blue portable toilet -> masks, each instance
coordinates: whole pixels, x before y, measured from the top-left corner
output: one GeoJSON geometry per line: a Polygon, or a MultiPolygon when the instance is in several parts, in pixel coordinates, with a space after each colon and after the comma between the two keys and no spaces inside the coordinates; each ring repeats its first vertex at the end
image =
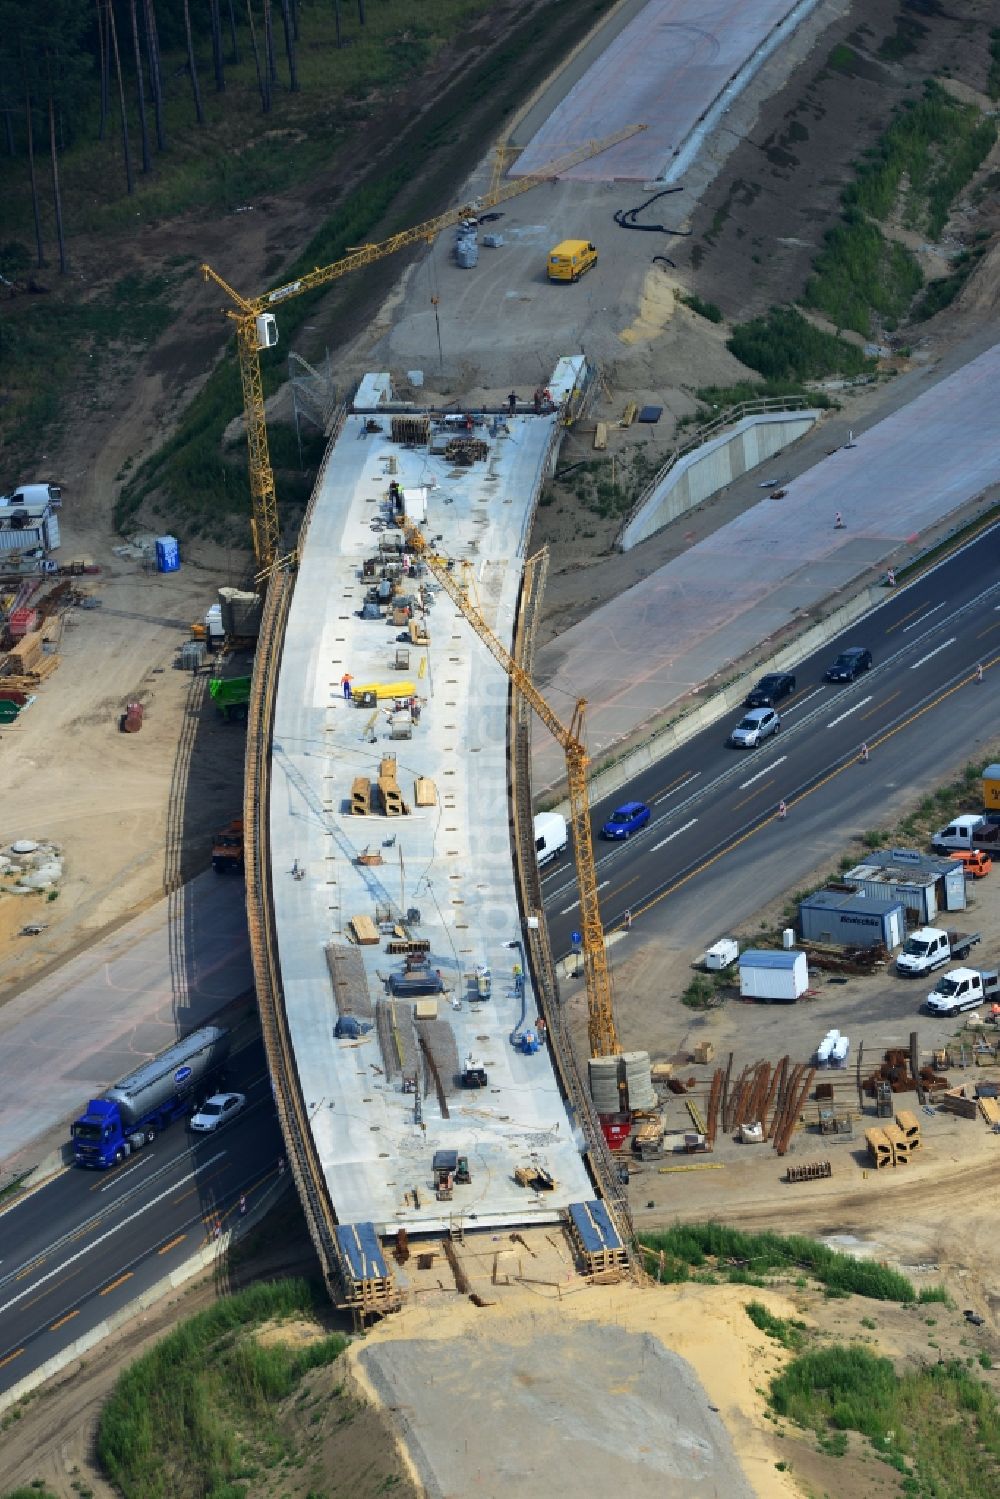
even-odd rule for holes
{"type": "Polygon", "coordinates": [[[155,546],[157,572],[166,573],[179,570],[180,565],[179,546],[176,537],[166,535],[156,539],[155,546]]]}

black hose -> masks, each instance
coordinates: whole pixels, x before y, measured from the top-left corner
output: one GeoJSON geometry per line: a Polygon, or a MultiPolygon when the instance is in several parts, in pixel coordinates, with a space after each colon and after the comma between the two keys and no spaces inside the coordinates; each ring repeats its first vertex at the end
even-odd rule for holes
{"type": "Polygon", "coordinates": [[[636,207],[626,210],[615,210],[614,219],[619,227],[647,232],[659,232],[677,236],[690,236],[692,231],[683,231],[669,228],[663,224],[641,224],[636,222],[637,217],[662,197],[683,191],[680,185],[659,191],[636,207]]]}

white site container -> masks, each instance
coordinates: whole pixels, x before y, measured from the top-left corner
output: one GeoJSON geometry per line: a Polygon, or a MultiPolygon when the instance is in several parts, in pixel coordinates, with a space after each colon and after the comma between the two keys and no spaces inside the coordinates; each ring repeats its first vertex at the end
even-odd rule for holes
{"type": "Polygon", "coordinates": [[[739,959],[741,997],[791,1003],[797,1000],[809,986],[806,953],[799,951],[750,950],[744,952],[739,959]]]}
{"type": "Polygon", "coordinates": [[[722,971],[736,962],[739,956],[739,949],[737,941],[732,938],[724,938],[719,940],[706,950],[704,961],[704,966],[711,971],[722,971]]]}

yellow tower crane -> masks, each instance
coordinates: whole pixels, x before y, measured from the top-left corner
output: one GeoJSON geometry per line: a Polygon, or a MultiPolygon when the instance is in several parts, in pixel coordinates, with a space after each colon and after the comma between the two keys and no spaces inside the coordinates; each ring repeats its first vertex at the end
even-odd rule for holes
{"type": "Polygon", "coordinates": [[[526,671],[512,657],[470,597],[468,586],[457,578],[451,560],[434,552],[418,528],[408,525],[405,532],[407,548],[421,558],[564,751],[566,763],[581,917],[581,928],[588,1011],[588,1031],[591,1056],[610,1056],[622,1053],[614,1016],[612,988],[599,902],[588,789],[588,755],[582,739],[586,699],[578,699],[568,726],[564,725],[545,700],[526,671]]]}
{"type": "Polygon", "coordinates": [[[399,233],[379,243],[361,246],[330,266],[316,268],[257,297],[245,298],[207,263],[200,268],[206,280],[216,282],[234,305],[225,312],[235,322],[248,444],[252,540],[259,574],[267,575],[278,558],[280,538],[274,477],[270,462],[260,359],[260,352],[275,347],[278,339],[274,309],[292,298],[327,285],[348,274],[422,240],[430,243],[444,229],[556,177],[646,128],[638,123],[600,140],[591,141],[563,157],[549,163],[536,174],[505,183],[501,182],[505,146],[498,147],[497,165],[489,190],[483,197],[399,233]]]}

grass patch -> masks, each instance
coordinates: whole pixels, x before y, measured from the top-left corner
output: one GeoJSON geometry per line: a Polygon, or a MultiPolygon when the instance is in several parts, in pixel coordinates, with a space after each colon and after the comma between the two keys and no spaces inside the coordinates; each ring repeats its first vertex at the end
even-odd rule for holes
{"type": "Polygon", "coordinates": [[[727,342],[727,347],[742,363],[764,375],[767,380],[799,382],[831,375],[854,376],[874,369],[874,362],[859,349],[832,334],[815,327],[793,307],[772,307],[767,315],[736,326],[727,342]]]}
{"type": "Polygon", "coordinates": [[[826,232],[823,249],[813,262],[813,274],[807,282],[803,295],[803,305],[822,311],[840,327],[850,329],[866,337],[873,332],[873,311],[879,315],[885,328],[894,327],[904,318],[913,299],[923,286],[923,277],[915,257],[906,247],[885,237],[877,226],[856,209],[849,209],[842,223],[826,232]]]}
{"type": "Polygon", "coordinates": [[[713,323],[718,324],[723,321],[723,315],[720,308],[716,304],[704,300],[694,293],[681,296],[682,303],[700,316],[713,323]]]}
{"type": "Polygon", "coordinates": [[[681,995],[681,1003],[687,1007],[696,1010],[703,1010],[713,1007],[718,1001],[719,990],[729,982],[724,975],[720,976],[698,973],[693,976],[691,981],[681,995]],[[722,983],[718,983],[718,978],[722,978],[722,983]]]}
{"type": "Polygon", "coordinates": [[[898,1375],[891,1362],[857,1346],[836,1346],[800,1354],[770,1385],[770,1402],[775,1412],[816,1433],[822,1443],[835,1433],[858,1432],[870,1442],[876,1456],[903,1475],[903,1493],[942,1499],[966,1499],[997,1492],[1000,1481],[1000,1408],[994,1395],[957,1362],[946,1362],[898,1375]]]}
{"type": "Polygon", "coordinates": [[[883,39],[877,51],[877,56],[884,61],[898,61],[916,51],[920,42],[928,33],[928,28],[913,17],[901,12],[895,18],[895,29],[883,39]]]}
{"type": "Polygon", "coordinates": [[[641,1241],[651,1249],[697,1270],[710,1266],[716,1270],[737,1269],[759,1276],[767,1273],[785,1275],[803,1270],[829,1291],[909,1304],[917,1300],[911,1282],[897,1271],[872,1261],[856,1259],[828,1248],[805,1236],[784,1236],[772,1233],[750,1234],[715,1222],[676,1225],[668,1230],[640,1234],[641,1241]]]}
{"type": "Polygon", "coordinates": [[[776,1316],[760,1301],[751,1301],[746,1304],[745,1310],[750,1319],[759,1330],[788,1349],[796,1351],[803,1345],[806,1324],[797,1319],[787,1319],[776,1316]]]}
{"type": "Polygon", "coordinates": [[[190,1496],[236,1496],[246,1492],[237,1482],[251,1468],[271,1466],[280,1461],[296,1459],[277,1419],[277,1405],[291,1395],[307,1371],[333,1363],[346,1346],[346,1339],[334,1334],[296,1349],[279,1342],[260,1344],[253,1333],[261,1324],[278,1319],[313,1315],[321,1304],[319,1293],[303,1280],[289,1279],[255,1285],[184,1321],[155,1348],[131,1365],[119,1378],[98,1422],[96,1454],[109,1478],[127,1499],[186,1499],[190,1496]]]}

